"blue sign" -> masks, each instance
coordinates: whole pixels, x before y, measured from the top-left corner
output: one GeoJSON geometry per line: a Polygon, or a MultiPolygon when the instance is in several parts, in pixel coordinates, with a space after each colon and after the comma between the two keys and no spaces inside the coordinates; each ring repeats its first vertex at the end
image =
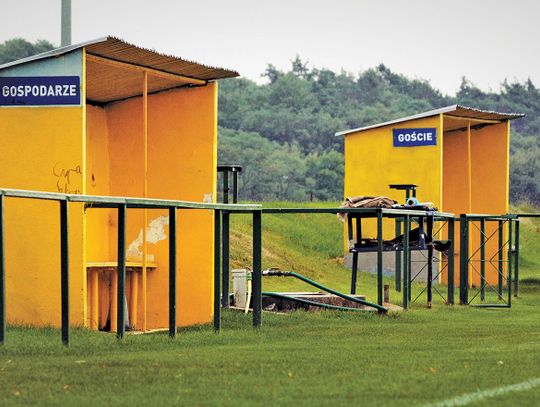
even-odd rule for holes
{"type": "Polygon", "coordinates": [[[0,106],[31,106],[54,105],[80,105],[80,80],[79,76],[50,76],[48,77],[0,77],[0,106]]]}
{"type": "Polygon", "coordinates": [[[437,137],[436,128],[409,128],[405,129],[393,129],[393,147],[404,147],[427,146],[433,146],[437,145],[437,137]]]}

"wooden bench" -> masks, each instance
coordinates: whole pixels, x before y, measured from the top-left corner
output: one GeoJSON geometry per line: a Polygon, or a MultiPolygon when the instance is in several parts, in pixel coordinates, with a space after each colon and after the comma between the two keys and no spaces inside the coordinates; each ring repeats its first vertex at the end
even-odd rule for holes
{"type": "MultiPolygon", "coordinates": [[[[89,315],[90,327],[93,329],[99,329],[99,273],[111,273],[111,287],[108,304],[110,319],[110,330],[114,332],[117,328],[117,275],[118,263],[114,261],[108,262],[87,262],[86,267],[88,279],[89,315]]],[[[137,320],[138,286],[139,277],[139,273],[142,273],[143,267],[142,262],[134,262],[128,261],[126,264],[126,280],[130,280],[130,300],[128,306],[128,314],[132,326],[136,326],[137,320]]],[[[146,270],[153,270],[158,267],[156,263],[150,262],[146,264],[146,270]]]]}

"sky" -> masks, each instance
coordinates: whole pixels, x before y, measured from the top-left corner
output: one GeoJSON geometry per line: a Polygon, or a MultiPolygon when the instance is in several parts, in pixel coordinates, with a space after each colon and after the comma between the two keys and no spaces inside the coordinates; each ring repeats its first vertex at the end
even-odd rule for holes
{"type": "MultiPolygon", "coordinates": [[[[72,0],[72,42],[76,43],[109,35],[113,35],[132,43],[191,60],[237,70],[244,77],[263,83],[261,76],[269,62],[283,70],[289,69],[291,60],[298,55],[313,67],[358,73],[382,63],[396,72],[412,78],[425,79],[445,94],[454,95],[464,76],[483,90],[499,90],[500,83],[506,79],[523,81],[529,78],[540,88],[540,1],[536,0],[297,0],[215,0],[199,1],[167,0],[72,0]]],[[[17,36],[29,40],[46,39],[58,46],[60,42],[60,0],[0,0],[0,42],[17,36]]]]}

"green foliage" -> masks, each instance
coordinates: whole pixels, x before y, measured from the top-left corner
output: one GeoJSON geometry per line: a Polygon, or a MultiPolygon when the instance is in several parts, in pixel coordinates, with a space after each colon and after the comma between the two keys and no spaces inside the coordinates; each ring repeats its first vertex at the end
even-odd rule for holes
{"type": "Polygon", "coordinates": [[[307,154],[295,143],[290,144],[286,143],[282,144],[269,140],[257,133],[220,128],[219,147],[219,158],[220,164],[234,163],[243,165],[243,172],[239,179],[239,188],[242,199],[265,200],[285,199],[299,201],[311,199],[311,193],[314,199],[321,200],[333,196],[341,195],[343,180],[343,156],[334,150],[307,154]],[[319,179],[323,176],[328,176],[328,179],[319,179]]]}
{"type": "Polygon", "coordinates": [[[250,175],[249,185],[263,184],[241,192],[244,199],[274,199],[305,200],[313,194],[314,199],[341,200],[343,167],[338,158],[343,148],[341,139],[334,137],[334,133],[341,130],[369,125],[456,103],[491,110],[526,113],[526,118],[512,122],[513,134],[511,149],[511,199],[515,201],[523,199],[540,200],[540,183],[535,175],[540,173],[540,115],[540,92],[529,79],[524,83],[504,81],[500,92],[483,92],[464,77],[456,98],[443,95],[425,80],[411,79],[393,72],[383,64],[356,75],[345,72],[337,73],[327,69],[310,68],[308,63],[296,56],[289,71],[284,72],[269,64],[263,76],[268,79],[268,84],[260,85],[245,79],[223,81],[219,100],[221,135],[219,158],[222,164],[229,162],[242,164],[250,175]],[[266,151],[261,156],[267,161],[271,158],[278,159],[258,173],[249,167],[260,160],[248,156],[254,150],[266,151]],[[227,147],[228,140],[243,139],[242,133],[250,133],[252,143],[248,149],[227,147]],[[295,181],[288,189],[278,189],[285,176],[295,181]],[[269,152],[273,149],[280,152],[275,154],[269,152]]]}
{"type": "Polygon", "coordinates": [[[51,50],[54,48],[53,44],[45,40],[39,40],[32,44],[26,40],[21,38],[14,38],[6,41],[0,44],[0,65],[16,60],[20,59],[51,50]]]}

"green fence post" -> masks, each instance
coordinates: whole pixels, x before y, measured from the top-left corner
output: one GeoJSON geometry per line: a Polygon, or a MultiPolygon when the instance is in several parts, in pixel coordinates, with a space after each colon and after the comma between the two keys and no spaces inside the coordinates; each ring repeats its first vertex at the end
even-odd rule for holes
{"type": "Polygon", "coordinates": [[[512,226],[513,221],[510,217],[507,222],[508,222],[508,258],[507,277],[508,299],[507,304],[510,308],[511,305],[512,293],[512,273],[513,269],[512,260],[512,238],[513,233],[512,226]]]}
{"type": "Polygon", "coordinates": [[[409,283],[408,285],[410,270],[410,264],[409,260],[410,254],[409,246],[410,222],[410,216],[405,214],[404,224],[403,245],[403,301],[402,305],[404,309],[408,309],[409,299],[409,283]]]}
{"type": "Polygon", "coordinates": [[[0,194],[0,345],[4,343],[5,339],[6,329],[6,310],[5,306],[6,302],[5,299],[5,279],[4,238],[4,202],[5,198],[3,194],[0,194]]]}
{"type": "Polygon", "coordinates": [[[176,207],[170,207],[169,210],[169,280],[169,336],[173,339],[176,335],[177,328],[176,321],[176,286],[177,280],[176,276],[177,264],[176,248],[177,236],[177,226],[176,228],[177,216],[176,207]]]}
{"type": "Polygon", "coordinates": [[[503,221],[499,219],[498,224],[498,297],[500,301],[502,299],[503,283],[503,229],[504,231],[503,225],[503,221]]]}
{"type": "Polygon", "coordinates": [[[514,261],[514,296],[518,298],[519,290],[519,261],[520,231],[520,220],[518,217],[515,221],[515,247],[514,256],[515,254],[514,261]]]}
{"type": "Polygon", "coordinates": [[[428,251],[427,280],[427,304],[428,308],[432,308],[432,295],[433,273],[433,239],[434,219],[433,214],[428,214],[426,218],[426,226],[427,232],[426,239],[427,237],[428,251]]]}
{"type": "Polygon", "coordinates": [[[382,211],[378,210],[377,213],[377,293],[378,305],[383,305],[383,242],[383,230],[382,211]]]}
{"type": "Polygon", "coordinates": [[[447,265],[447,282],[448,296],[447,300],[448,304],[454,304],[454,290],[455,286],[454,282],[455,276],[454,277],[455,271],[455,219],[453,218],[448,220],[448,240],[452,241],[448,250],[447,265]]]}
{"type": "MultiPolygon", "coordinates": [[[[408,302],[410,305],[412,298],[412,252],[409,247],[408,249],[409,253],[408,252],[408,257],[407,276],[406,283],[408,286],[408,302]]],[[[410,228],[413,221],[414,223],[414,218],[412,217],[410,218],[409,227],[409,234],[410,232],[410,228]]],[[[419,226],[420,229],[423,229],[419,219],[417,217],[417,222],[419,226]]],[[[410,237],[409,239],[409,244],[410,242],[410,237]]]]}
{"type": "Polygon", "coordinates": [[[221,307],[220,303],[221,287],[220,288],[221,278],[220,272],[221,244],[221,210],[215,210],[214,213],[214,331],[217,332],[221,329],[221,307]]]}
{"type": "Polygon", "coordinates": [[[238,171],[235,170],[233,173],[233,203],[238,203],[238,171]]]}
{"type": "Polygon", "coordinates": [[[485,219],[482,218],[480,221],[480,259],[481,263],[480,264],[481,286],[481,294],[480,292],[481,301],[484,302],[485,298],[485,219]]]}
{"type": "Polygon", "coordinates": [[[223,175],[223,198],[222,196],[223,203],[229,203],[229,174],[228,170],[226,170],[222,173],[223,175]]]}
{"type": "Polygon", "coordinates": [[[229,284],[230,282],[230,266],[229,262],[230,250],[229,238],[230,230],[230,213],[227,211],[223,211],[222,214],[222,298],[221,296],[222,306],[226,308],[230,306],[229,284]]]}
{"type": "MultiPolygon", "coordinates": [[[[395,287],[396,291],[401,292],[402,268],[402,255],[400,250],[396,250],[395,255],[395,287]]],[[[400,218],[396,218],[395,223],[395,236],[397,237],[401,235],[401,224],[402,222],[400,218]]]]}
{"type": "Polygon", "coordinates": [[[123,338],[125,331],[125,286],[126,264],[126,255],[125,251],[126,239],[126,211],[127,207],[125,203],[118,205],[118,248],[117,259],[118,263],[117,268],[117,336],[120,340],[123,338]]]}
{"type": "Polygon", "coordinates": [[[468,268],[469,264],[468,257],[468,217],[463,213],[460,217],[460,305],[468,305],[468,268]]]}
{"type": "Polygon", "coordinates": [[[253,263],[252,280],[253,326],[258,329],[262,323],[262,211],[258,210],[253,212],[253,263]]]}

